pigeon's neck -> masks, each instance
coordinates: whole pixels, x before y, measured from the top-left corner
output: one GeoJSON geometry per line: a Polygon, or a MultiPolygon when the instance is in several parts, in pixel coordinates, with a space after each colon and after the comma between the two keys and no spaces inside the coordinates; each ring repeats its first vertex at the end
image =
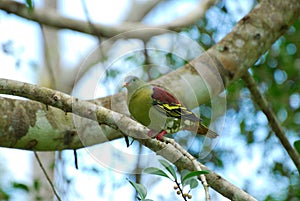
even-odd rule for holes
{"type": "Polygon", "coordinates": [[[145,84],[139,85],[141,86],[137,86],[130,88],[128,88],[127,93],[127,101],[129,104],[129,100],[130,101],[133,94],[142,88],[149,86],[146,82],[145,84]]]}

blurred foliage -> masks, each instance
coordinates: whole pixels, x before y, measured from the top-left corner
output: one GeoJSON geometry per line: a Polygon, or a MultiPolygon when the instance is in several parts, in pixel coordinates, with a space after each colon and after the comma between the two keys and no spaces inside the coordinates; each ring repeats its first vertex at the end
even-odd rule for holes
{"type": "Polygon", "coordinates": [[[13,199],[15,199],[16,192],[17,192],[24,197],[24,195],[28,195],[27,196],[31,195],[34,201],[39,201],[43,200],[43,198],[40,194],[40,181],[38,180],[34,180],[32,184],[30,184],[14,181],[9,182],[7,186],[3,187],[1,185],[0,190],[0,200],[3,201],[7,201],[13,199]]]}
{"type": "Polygon", "coordinates": [[[15,68],[18,70],[22,67],[29,67],[31,70],[36,71],[37,69],[37,65],[36,61],[35,61],[30,58],[24,58],[25,48],[24,46],[19,46],[19,44],[12,40],[6,40],[8,41],[3,41],[1,44],[1,49],[0,49],[3,53],[12,58],[13,58],[15,64],[15,68]]]}
{"type": "MultiPolygon", "coordinates": [[[[295,139],[299,140],[300,126],[300,37],[299,39],[300,31],[300,19],[298,19],[284,36],[281,37],[272,47],[257,63],[253,68],[253,76],[259,84],[261,88],[261,92],[264,93],[271,106],[281,123],[288,137],[292,143],[295,139]]],[[[279,158],[272,164],[270,164],[271,172],[275,176],[280,180],[285,177],[286,185],[286,195],[280,195],[283,196],[279,199],[274,195],[267,196],[266,200],[300,200],[300,184],[299,175],[295,172],[294,167],[287,163],[286,155],[283,157],[279,158]]],[[[272,134],[271,130],[265,140],[266,145],[272,146],[270,140],[272,134]]],[[[272,143],[276,143],[273,140],[272,143]]]]}

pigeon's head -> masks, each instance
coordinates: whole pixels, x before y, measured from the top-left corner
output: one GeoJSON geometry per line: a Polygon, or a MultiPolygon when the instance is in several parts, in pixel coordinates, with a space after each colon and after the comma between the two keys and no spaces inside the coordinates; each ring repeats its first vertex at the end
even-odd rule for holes
{"type": "Polygon", "coordinates": [[[129,76],[125,78],[124,81],[123,87],[125,87],[129,90],[127,91],[132,91],[137,89],[141,87],[141,86],[145,84],[146,83],[137,77],[135,76],[129,76]]]}

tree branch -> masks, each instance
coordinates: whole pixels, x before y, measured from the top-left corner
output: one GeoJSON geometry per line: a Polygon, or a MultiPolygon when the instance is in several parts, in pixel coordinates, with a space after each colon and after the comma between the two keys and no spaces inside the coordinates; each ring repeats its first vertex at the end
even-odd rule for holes
{"type": "Polygon", "coordinates": [[[47,172],[42,163],[36,151],[34,151],[35,158],[36,158],[39,165],[47,180],[52,190],[58,201],[61,201],[61,199],[57,191],[56,190],[56,189],[48,174],[47,173],[47,172]]]}
{"type": "Polygon", "coordinates": [[[263,55],[278,38],[288,30],[290,26],[300,15],[300,1],[296,0],[262,0],[249,14],[242,18],[229,34],[213,47],[208,50],[207,52],[211,57],[216,58],[216,62],[220,62],[227,72],[228,77],[225,80],[231,82],[241,77],[247,70],[251,66],[263,55]]]}
{"type": "MultiPolygon", "coordinates": [[[[194,166],[194,170],[198,171],[202,171],[202,169],[199,162],[198,162],[196,158],[191,155],[188,151],[184,149],[173,139],[168,138],[164,138],[164,139],[166,142],[171,144],[185,156],[190,160],[191,160],[194,166]]],[[[209,186],[207,182],[206,177],[204,174],[201,174],[199,177],[200,180],[203,186],[205,193],[205,195],[206,201],[210,201],[209,186]]]]}
{"type": "Polygon", "coordinates": [[[88,34],[95,35],[101,34],[102,37],[113,37],[119,34],[127,32],[126,36],[130,38],[139,38],[146,41],[150,38],[155,35],[166,33],[167,30],[177,31],[192,25],[198,20],[203,17],[207,9],[214,4],[216,0],[206,0],[200,3],[195,10],[191,12],[186,16],[167,24],[155,26],[148,25],[136,22],[124,22],[121,24],[116,26],[112,26],[97,24],[95,24],[93,29],[90,28],[89,24],[84,21],[80,20],[75,20],[70,18],[64,17],[56,13],[50,11],[39,9],[35,9],[31,12],[28,12],[26,5],[15,1],[7,0],[1,0],[0,7],[3,10],[9,13],[12,13],[24,18],[38,22],[46,25],[55,27],[59,29],[69,29],[80,32],[88,34]],[[148,34],[140,34],[137,32],[130,32],[134,29],[149,29],[148,34]]]}
{"type": "MultiPolygon", "coordinates": [[[[81,100],[57,91],[27,83],[5,79],[0,79],[0,93],[16,95],[28,98],[60,109],[66,112],[71,112],[85,118],[96,121],[100,124],[104,124],[116,129],[118,129],[123,133],[136,139],[141,143],[168,160],[174,162],[178,168],[183,169],[194,170],[194,165],[192,160],[182,154],[181,151],[176,148],[170,143],[167,144],[148,137],[149,129],[122,114],[117,113],[89,102],[81,100]]],[[[201,169],[210,171],[210,174],[206,175],[209,185],[218,192],[223,195],[232,200],[257,201],[255,199],[245,192],[227,181],[217,174],[210,170],[205,166],[199,162],[201,169]]],[[[36,149],[33,145],[32,150],[36,149]]]]}
{"type": "Polygon", "coordinates": [[[154,8],[162,1],[160,0],[155,0],[140,2],[136,0],[135,0],[133,1],[132,2],[130,8],[126,17],[125,21],[132,22],[137,22],[142,21],[143,18],[154,8]]]}
{"type": "Polygon", "coordinates": [[[260,108],[264,113],[268,119],[268,121],[275,134],[287,152],[297,168],[299,173],[300,173],[300,157],[299,155],[289,142],[282,127],[279,122],[271,107],[268,103],[268,102],[265,98],[260,92],[258,87],[255,81],[251,75],[248,72],[242,77],[246,84],[246,85],[250,91],[253,98],[252,99],[260,108]]]}
{"type": "MultiPolygon", "coordinates": [[[[36,85],[5,79],[0,79],[0,93],[14,95],[23,97],[43,103],[60,109],[67,113],[68,112],[75,114],[88,119],[96,121],[100,124],[104,124],[109,126],[114,129],[119,129],[126,134],[128,130],[136,122],[122,114],[117,113],[100,106],[98,106],[90,102],[81,100],[78,99],[61,92],[53,90],[43,87],[39,87],[36,85]],[[122,118],[126,119],[122,123],[118,124],[122,118]]],[[[138,132],[128,132],[133,134],[131,137],[138,138],[139,135],[138,132]]],[[[139,129],[146,129],[140,125],[139,129]]]]}
{"type": "Polygon", "coordinates": [[[76,149],[106,142],[122,137],[121,133],[104,125],[99,127],[97,122],[87,119],[79,117],[70,113],[67,114],[61,110],[50,106],[48,107],[38,102],[32,101],[17,100],[0,97],[0,109],[1,113],[0,118],[0,147],[5,147],[29,150],[34,149],[38,151],[52,151],[68,149],[76,149]],[[73,125],[75,121],[77,125],[73,125]],[[84,145],[82,140],[82,139],[84,139],[84,145]]]}

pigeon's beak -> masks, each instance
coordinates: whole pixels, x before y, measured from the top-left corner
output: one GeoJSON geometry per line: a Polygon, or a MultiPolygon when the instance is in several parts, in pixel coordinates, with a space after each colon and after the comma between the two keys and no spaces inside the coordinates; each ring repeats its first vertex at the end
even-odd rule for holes
{"type": "Polygon", "coordinates": [[[123,88],[128,86],[128,82],[124,82],[122,86],[123,88]]]}

